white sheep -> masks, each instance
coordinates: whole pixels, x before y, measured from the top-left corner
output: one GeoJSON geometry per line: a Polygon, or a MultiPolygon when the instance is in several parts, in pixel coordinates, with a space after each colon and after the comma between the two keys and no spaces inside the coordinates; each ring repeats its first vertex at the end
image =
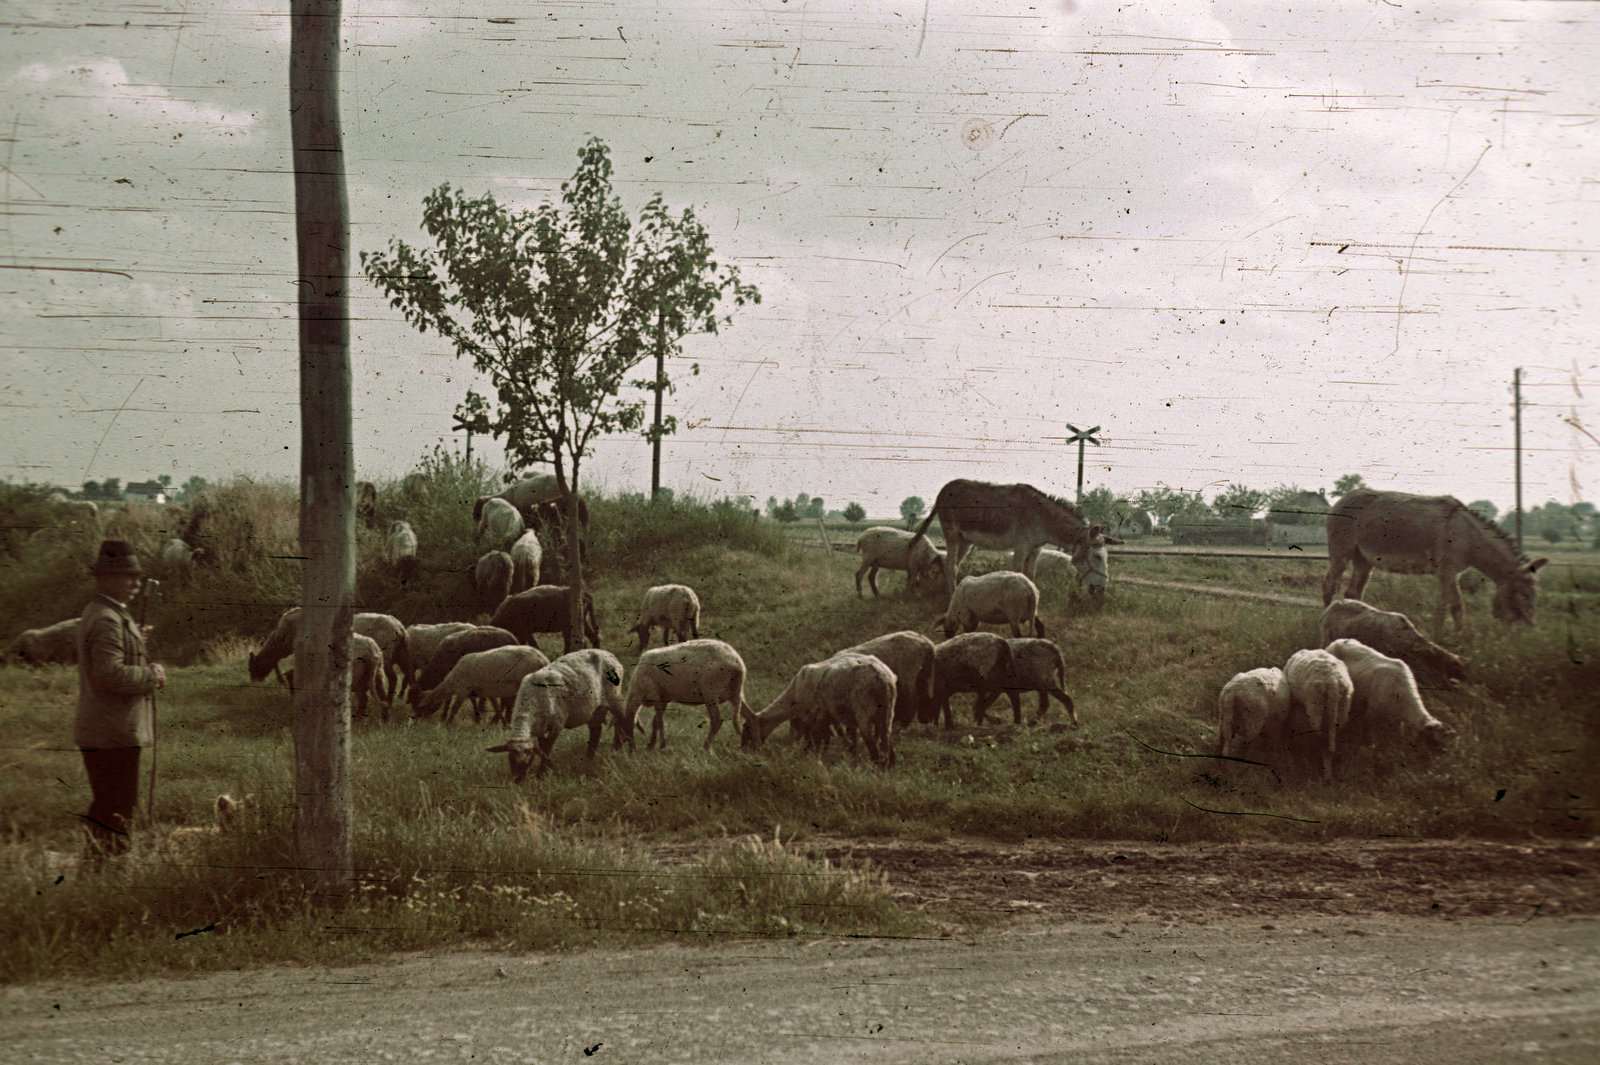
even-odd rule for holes
{"type": "Polygon", "coordinates": [[[1265,667],[1235,674],[1219,693],[1219,729],[1218,754],[1237,758],[1253,750],[1259,743],[1281,741],[1289,720],[1291,701],[1290,690],[1283,671],[1275,667],[1265,667]]]}
{"type": "Polygon", "coordinates": [[[440,684],[421,695],[416,705],[416,716],[425,716],[447,702],[453,703],[440,718],[445,725],[451,725],[458,700],[472,700],[475,708],[475,720],[481,716],[481,702],[486,699],[497,701],[496,723],[509,723],[511,708],[524,677],[550,664],[550,660],[537,648],[521,645],[513,645],[462,656],[440,684]]]}
{"type": "Polygon", "coordinates": [[[409,522],[402,520],[394,520],[391,524],[385,539],[385,549],[387,561],[394,567],[398,579],[403,583],[408,582],[416,577],[420,571],[420,564],[418,560],[418,539],[409,522]]]}
{"type": "Polygon", "coordinates": [[[1402,730],[1414,732],[1429,754],[1441,753],[1455,738],[1455,731],[1429,713],[1423,702],[1411,669],[1404,661],[1383,654],[1352,638],[1341,638],[1330,643],[1326,650],[1345,664],[1354,686],[1350,735],[1370,742],[1402,734],[1402,730]]]}
{"type": "Polygon", "coordinates": [[[516,594],[538,584],[543,555],[542,547],[537,534],[531,529],[526,529],[513,544],[509,553],[512,561],[513,575],[509,594],[516,594]]]}
{"type": "Polygon", "coordinates": [[[980,623],[1009,625],[1012,637],[1022,636],[1022,626],[1031,626],[1033,637],[1043,638],[1046,630],[1038,617],[1039,592],[1036,585],[1024,574],[1012,571],[997,571],[987,574],[962,578],[952,595],[945,614],[934,623],[935,627],[943,627],[947,639],[961,632],[973,632],[980,623]]]}
{"type": "Polygon", "coordinates": [[[655,708],[647,749],[665,746],[664,721],[667,704],[674,702],[691,705],[705,705],[710,725],[704,747],[709,751],[722,722],[718,703],[729,702],[735,721],[748,709],[742,693],[747,672],[744,661],[733,647],[719,639],[699,638],[644,652],[639,659],[630,682],[624,717],[638,727],[638,715],[646,704],[655,708]]]}
{"type": "Polygon", "coordinates": [[[408,665],[402,676],[404,689],[409,689],[415,684],[418,672],[424,667],[446,637],[475,628],[472,622],[446,622],[435,624],[418,624],[409,626],[405,629],[408,665]]]}
{"type": "Polygon", "coordinates": [[[10,655],[22,663],[36,666],[50,664],[75,664],[78,659],[77,630],[79,618],[71,618],[47,627],[23,631],[13,643],[10,655]]]}
{"type": "MultiPolygon", "coordinates": [[[[384,655],[378,643],[370,637],[353,632],[350,645],[351,691],[356,699],[355,711],[362,718],[367,717],[368,699],[368,689],[373,687],[377,690],[382,706],[382,718],[385,723],[389,722],[390,704],[383,692],[382,678],[384,670],[384,655]]],[[[287,674],[292,691],[293,675],[292,668],[287,674]]]]}
{"type": "Polygon", "coordinates": [[[513,783],[521,783],[537,755],[541,761],[535,777],[541,777],[551,766],[550,753],[561,730],[587,724],[591,730],[587,753],[593,757],[608,713],[619,738],[627,731],[622,706],[622,667],[613,654],[596,647],[568,653],[522,679],[515,701],[510,736],[505,743],[486,749],[492,753],[507,752],[513,783]]]}
{"type": "Polygon", "coordinates": [[[410,665],[405,626],[391,615],[376,613],[358,613],[352,619],[352,631],[370,638],[375,641],[382,653],[383,664],[379,687],[380,693],[386,700],[393,701],[398,695],[398,674],[410,673],[410,665]],[[381,681],[386,681],[386,687],[381,681]]]}
{"type": "Polygon", "coordinates": [[[1011,652],[1011,662],[997,675],[998,687],[980,692],[974,706],[975,724],[985,724],[987,709],[1000,694],[1005,694],[1012,705],[1014,724],[1022,724],[1022,693],[1031,691],[1039,693],[1039,705],[1034,724],[1038,724],[1048,715],[1050,697],[1055,697],[1065,708],[1073,728],[1079,728],[1079,721],[1072,698],[1064,691],[1065,671],[1064,657],[1059,647],[1050,640],[1024,637],[1006,640],[1011,652]]]}
{"type": "Polygon", "coordinates": [[[638,622],[630,631],[639,637],[641,652],[648,648],[652,627],[661,625],[664,643],[699,638],[698,625],[701,607],[697,594],[692,588],[678,583],[651,587],[644,593],[638,622]]]}
{"type": "Polygon", "coordinates": [[[950,706],[951,695],[967,692],[984,693],[1000,690],[1012,664],[1013,652],[1010,643],[1002,637],[988,632],[972,632],[957,635],[935,646],[932,699],[918,719],[926,724],[936,720],[942,713],[944,729],[953,728],[953,716],[950,706]]]}
{"type": "Polygon", "coordinates": [[[514,566],[509,553],[499,550],[491,550],[480,557],[471,572],[474,589],[483,612],[493,613],[510,593],[514,570],[514,566]]]}
{"type": "Polygon", "coordinates": [[[1285,663],[1284,672],[1291,696],[1290,742],[1296,761],[1303,769],[1310,760],[1308,747],[1320,755],[1323,779],[1332,782],[1339,730],[1349,721],[1354,688],[1348,669],[1340,659],[1321,649],[1299,650],[1285,663]]]}
{"type": "Polygon", "coordinates": [[[1325,648],[1338,639],[1350,637],[1385,655],[1400,659],[1415,669],[1430,672],[1447,681],[1465,679],[1465,667],[1461,658],[1425,637],[1404,614],[1379,610],[1359,600],[1339,598],[1327,606],[1320,621],[1321,643],[1325,648]]]}
{"type": "Polygon", "coordinates": [[[491,548],[503,549],[516,541],[526,528],[522,514],[508,501],[494,496],[483,501],[483,507],[475,529],[474,544],[480,543],[486,535],[491,548]]]}
{"type": "Polygon", "coordinates": [[[876,657],[895,673],[897,680],[895,711],[895,725],[901,728],[918,720],[931,702],[934,666],[935,646],[931,639],[915,631],[903,630],[881,636],[844,650],[876,657]]]}
{"type": "Polygon", "coordinates": [[[175,575],[186,575],[192,568],[196,553],[194,549],[181,538],[174,537],[167,540],[162,546],[160,556],[166,569],[175,575]]]}
{"type": "Polygon", "coordinates": [[[804,665],[780,695],[759,714],[744,710],[742,745],[747,749],[759,748],[778,725],[785,721],[812,747],[824,746],[834,727],[840,727],[847,733],[853,753],[859,736],[864,737],[870,758],[879,766],[888,767],[895,761],[892,731],[897,681],[894,672],[877,657],[844,651],[821,662],[804,665]]]}
{"type": "Polygon", "coordinates": [[[937,579],[943,571],[945,554],[924,537],[919,539],[912,533],[891,527],[877,526],[861,531],[856,542],[856,550],[861,557],[861,562],[855,577],[858,598],[862,597],[861,578],[866,575],[875,597],[879,595],[875,575],[881,569],[906,571],[908,591],[929,578],[937,579]]]}

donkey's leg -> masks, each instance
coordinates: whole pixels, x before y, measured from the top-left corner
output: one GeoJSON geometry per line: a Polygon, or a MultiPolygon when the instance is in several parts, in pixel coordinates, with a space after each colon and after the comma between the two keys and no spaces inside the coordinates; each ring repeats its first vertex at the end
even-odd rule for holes
{"type": "Polygon", "coordinates": [[[1372,561],[1357,548],[1351,554],[1353,563],[1352,570],[1352,575],[1346,591],[1346,598],[1361,600],[1372,569],[1372,561]]]}

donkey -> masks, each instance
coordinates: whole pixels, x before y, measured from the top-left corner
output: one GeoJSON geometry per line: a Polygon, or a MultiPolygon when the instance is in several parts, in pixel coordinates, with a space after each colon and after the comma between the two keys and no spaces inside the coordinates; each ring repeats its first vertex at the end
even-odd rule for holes
{"type": "Polygon", "coordinates": [[[1520,555],[1508,535],[1451,496],[1425,496],[1361,488],[1344,495],[1327,516],[1329,566],[1322,588],[1325,607],[1335,598],[1347,562],[1354,565],[1345,596],[1361,600],[1374,562],[1396,572],[1436,572],[1441,587],[1434,618],[1435,634],[1443,637],[1446,609],[1459,631],[1463,625],[1464,606],[1458,585],[1459,573],[1468,568],[1477,569],[1496,583],[1491,609],[1497,619],[1510,623],[1533,623],[1537,598],[1537,571],[1549,561],[1546,557],[1529,560],[1520,555]]]}
{"type": "Polygon", "coordinates": [[[1088,539],[1088,524],[1077,507],[1026,484],[1001,485],[964,479],[951,480],[940,490],[926,519],[920,524],[908,549],[913,553],[932,521],[937,517],[948,548],[943,563],[949,592],[955,589],[958,564],[974,546],[1013,552],[1012,569],[1033,578],[1039,552],[1045,545],[1052,544],[1071,551],[1088,539]]]}

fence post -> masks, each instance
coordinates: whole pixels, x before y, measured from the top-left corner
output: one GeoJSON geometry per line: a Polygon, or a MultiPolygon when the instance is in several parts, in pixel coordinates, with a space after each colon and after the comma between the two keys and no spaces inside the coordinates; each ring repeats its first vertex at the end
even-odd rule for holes
{"type": "Polygon", "coordinates": [[[832,550],[825,526],[824,519],[819,516],[818,521],[819,529],[825,550],[831,555],[832,550]]]}

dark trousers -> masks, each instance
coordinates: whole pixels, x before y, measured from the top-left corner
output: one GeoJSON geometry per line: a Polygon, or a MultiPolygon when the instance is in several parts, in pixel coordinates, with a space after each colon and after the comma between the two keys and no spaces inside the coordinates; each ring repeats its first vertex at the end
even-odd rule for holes
{"type": "Polygon", "coordinates": [[[137,805],[141,748],[81,749],[92,792],[92,801],[86,820],[90,851],[97,856],[121,854],[128,849],[133,820],[137,805]]]}

